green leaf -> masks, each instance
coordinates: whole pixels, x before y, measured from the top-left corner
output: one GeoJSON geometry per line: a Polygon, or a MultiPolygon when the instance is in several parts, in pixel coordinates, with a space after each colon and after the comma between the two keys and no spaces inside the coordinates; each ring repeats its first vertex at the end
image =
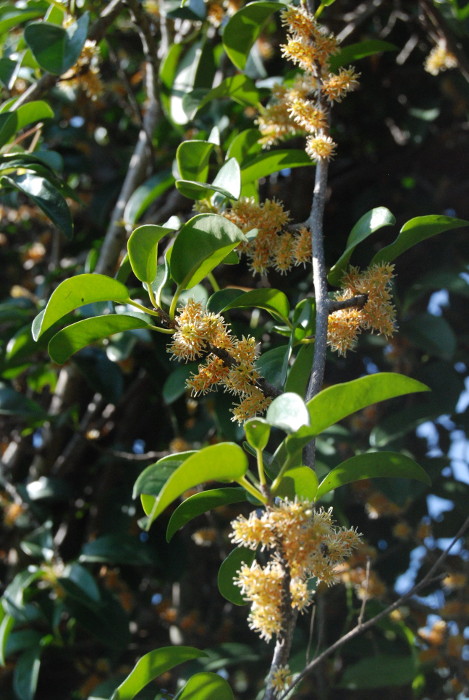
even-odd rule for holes
{"type": "Polygon", "coordinates": [[[314,343],[308,343],[301,346],[295,359],[289,371],[285,387],[285,392],[294,392],[301,396],[305,395],[307,386],[312,369],[314,354],[314,343]]]}
{"type": "Polygon", "coordinates": [[[36,647],[27,650],[21,654],[16,663],[13,678],[13,688],[16,695],[20,700],[34,700],[36,693],[40,667],[40,656],[42,651],[41,647],[36,647]]]}
{"type": "Polygon", "coordinates": [[[189,363],[187,364],[181,365],[168,375],[162,387],[162,396],[166,405],[169,405],[185,394],[187,390],[186,387],[186,382],[192,373],[197,373],[198,363],[189,363]]]}
{"type": "Polygon", "coordinates": [[[184,451],[186,452],[175,453],[162,458],[144,469],[137,479],[134,485],[132,497],[135,498],[139,495],[146,494],[155,496],[159,494],[164,485],[168,479],[180,465],[184,463],[189,457],[198,453],[195,451],[184,451]]]}
{"type": "Polygon", "coordinates": [[[98,274],[82,274],[63,281],[53,292],[45,309],[34,319],[32,329],[33,336],[36,341],[48,328],[72,311],[84,305],[104,301],[113,301],[127,304],[129,300],[129,291],[124,285],[112,278],[98,274]]]}
{"type": "Polygon", "coordinates": [[[39,100],[34,101],[22,105],[15,110],[18,121],[17,129],[22,129],[32,123],[54,117],[54,113],[50,106],[45,101],[39,100]]]}
{"type": "Polygon", "coordinates": [[[167,234],[174,230],[156,225],[148,224],[136,228],[128,239],[127,247],[131,266],[135,275],[140,281],[149,283],[153,282],[156,276],[158,261],[158,242],[167,234]]]}
{"type": "Polygon", "coordinates": [[[60,75],[66,72],[77,62],[87,37],[89,21],[89,15],[86,11],[77,21],[65,28],[46,22],[33,22],[26,27],[24,33],[25,40],[32,52],[34,57],[43,70],[56,75],[60,75]]]}
{"type": "Polygon", "coordinates": [[[75,353],[85,347],[98,341],[120,332],[137,329],[146,328],[150,325],[143,315],[139,317],[123,314],[109,314],[81,320],[66,327],[53,336],[48,345],[48,351],[51,359],[59,364],[63,364],[75,353]]]}
{"type": "Polygon", "coordinates": [[[248,444],[255,449],[263,450],[267,445],[270,436],[271,428],[268,422],[261,418],[252,418],[244,423],[244,428],[248,444]]]}
{"type": "MultiPolygon", "coordinates": [[[[0,57],[0,81],[5,88],[11,90],[15,80],[19,66],[19,62],[10,59],[5,57],[0,57]]],[[[0,24],[1,26],[1,19],[0,24]]]]}
{"type": "Polygon", "coordinates": [[[390,262],[394,260],[408,249],[422,241],[443,232],[454,229],[469,226],[469,221],[441,215],[430,215],[413,218],[404,224],[398,236],[393,243],[383,248],[377,253],[373,257],[370,264],[386,262],[390,262]]]}
{"type": "Polygon", "coordinates": [[[0,114],[0,147],[4,145],[16,134],[17,130],[18,118],[16,112],[7,112],[0,114]]]}
{"type": "Polygon", "coordinates": [[[411,684],[415,678],[418,671],[418,667],[416,661],[410,653],[408,657],[388,654],[377,654],[371,657],[364,658],[345,669],[339,687],[353,689],[354,691],[392,686],[402,686],[411,684]]]}
{"type": "Polygon", "coordinates": [[[209,163],[210,155],[215,145],[211,142],[199,140],[188,140],[181,143],[178,148],[176,154],[176,158],[178,169],[181,179],[200,182],[206,182],[209,171],[209,163]]]}
{"type": "Polygon", "coordinates": [[[243,564],[250,566],[254,560],[256,552],[245,547],[235,547],[226,558],[221,565],[218,574],[218,587],[220,592],[227,600],[236,605],[241,606],[247,603],[242,594],[239,587],[234,584],[233,580],[243,564]]]}
{"type": "Polygon", "coordinates": [[[72,237],[73,231],[73,225],[70,212],[65,199],[61,193],[49,180],[32,173],[25,173],[20,175],[2,176],[0,179],[0,185],[16,189],[32,199],[35,203],[68,238],[72,237]]]}
{"type": "Polygon", "coordinates": [[[416,392],[429,391],[428,387],[420,382],[406,376],[395,373],[381,372],[344,383],[334,385],[323,390],[307,403],[311,421],[311,437],[319,434],[327,428],[353,413],[375,403],[398,396],[416,392]]]}
{"type": "Polygon", "coordinates": [[[241,176],[243,185],[252,181],[256,181],[273,173],[286,169],[298,167],[309,167],[314,164],[304,150],[286,149],[279,149],[274,151],[259,154],[254,156],[242,164],[241,176]]]}
{"type": "Polygon", "coordinates": [[[259,141],[261,135],[258,129],[246,129],[239,133],[231,142],[227,151],[227,158],[235,157],[240,164],[242,164],[249,157],[259,153],[263,149],[259,141]]]}
{"type": "Polygon", "coordinates": [[[215,292],[209,299],[207,303],[207,310],[213,313],[220,313],[227,308],[227,307],[231,302],[245,293],[241,289],[226,288],[225,289],[215,292]]]}
{"type": "Polygon", "coordinates": [[[278,389],[282,391],[285,381],[291,349],[289,345],[278,346],[265,352],[257,358],[255,365],[263,378],[278,389]]]}
{"type": "Polygon", "coordinates": [[[196,285],[205,277],[245,238],[240,230],[223,216],[215,214],[199,214],[194,217],[184,224],[176,238],[172,251],[170,264],[171,276],[181,289],[187,289],[196,285]]]}
{"type": "Polygon", "coordinates": [[[216,192],[227,198],[234,199],[238,199],[227,190],[214,184],[178,179],[176,182],[176,187],[181,194],[187,198],[196,200],[205,199],[209,197],[216,192]]]}
{"type": "Polygon", "coordinates": [[[199,650],[192,647],[182,646],[173,646],[171,647],[164,647],[150,652],[141,657],[131,672],[123,682],[118,687],[112,696],[111,700],[131,700],[152,680],[178,665],[190,660],[199,658],[206,656],[205,652],[199,650]]]}
{"type": "MultiPolygon", "coordinates": [[[[210,47],[202,40],[193,43],[183,55],[175,68],[170,86],[170,98],[169,109],[170,117],[176,125],[186,125],[190,118],[190,110],[187,114],[184,104],[184,100],[186,95],[199,87],[212,87],[212,57],[210,54],[210,47]]],[[[180,52],[176,56],[176,60],[180,57],[180,52]]],[[[165,70],[165,74],[170,71],[165,70]]]]}
{"type": "Polygon", "coordinates": [[[0,34],[4,34],[10,29],[24,22],[37,17],[43,14],[44,10],[43,8],[32,9],[17,9],[12,2],[7,5],[0,8],[0,34]]]}
{"type": "Polygon", "coordinates": [[[381,477],[414,479],[430,485],[431,481],[427,473],[412,459],[400,453],[383,451],[360,454],[346,460],[330,471],[319,485],[316,496],[317,501],[327,493],[346,484],[365,479],[381,477]]]}
{"type": "Polygon", "coordinates": [[[387,51],[397,51],[399,47],[389,42],[371,39],[348,45],[340,50],[338,54],[331,56],[329,60],[329,66],[334,73],[341,67],[375,54],[387,51]]]}
{"type": "Polygon", "coordinates": [[[236,12],[230,19],[226,25],[223,32],[223,43],[227,54],[235,66],[242,71],[245,68],[249,53],[251,48],[261,33],[263,24],[272,13],[286,6],[282,3],[278,2],[261,1],[250,3],[236,12]]]}
{"type": "Polygon", "coordinates": [[[401,333],[426,354],[431,355],[447,360],[451,360],[454,356],[457,346],[457,339],[455,334],[449,323],[442,317],[438,317],[428,313],[422,313],[401,325],[401,333]]]}
{"type": "Polygon", "coordinates": [[[227,98],[245,106],[257,105],[260,101],[261,97],[261,93],[251,78],[244,75],[238,74],[224,79],[218,86],[210,90],[196,90],[188,95],[184,102],[184,108],[192,120],[195,114],[208,104],[212,104],[213,100],[227,98]]]}
{"type": "Polygon", "coordinates": [[[11,415],[34,419],[41,418],[45,418],[47,414],[43,408],[36,402],[2,382],[0,382],[0,415],[11,415]]]}
{"type": "Polygon", "coordinates": [[[226,680],[216,673],[205,671],[193,675],[188,681],[182,690],[177,696],[177,700],[234,700],[233,692],[226,680]]]}
{"type": "Polygon", "coordinates": [[[110,533],[99,537],[85,544],[79,558],[79,562],[89,562],[91,563],[102,562],[110,564],[133,565],[137,566],[148,565],[154,563],[150,552],[146,546],[135,537],[121,533],[110,533]]]}
{"type": "Polygon", "coordinates": [[[14,626],[15,620],[13,616],[3,612],[3,608],[0,607],[0,615],[3,615],[0,625],[0,665],[5,667],[5,654],[6,648],[10,634],[14,626]]]}
{"type": "Polygon", "coordinates": [[[354,226],[347,240],[346,247],[344,251],[338,260],[332,267],[329,273],[328,278],[329,283],[333,285],[339,285],[343,274],[350,258],[356,247],[360,243],[373,233],[383,227],[395,224],[395,218],[391,212],[385,207],[378,207],[364,214],[354,226]]]}
{"type": "Polygon", "coordinates": [[[277,497],[293,500],[296,498],[312,501],[316,500],[316,496],[318,488],[318,478],[315,471],[308,467],[301,466],[286,470],[275,489],[273,489],[273,495],[277,497]]]}
{"type": "Polygon", "coordinates": [[[229,197],[236,200],[239,198],[241,190],[241,174],[239,164],[235,158],[231,158],[225,162],[217,174],[212,184],[212,187],[216,187],[227,192],[229,197]]]}
{"type": "Polygon", "coordinates": [[[266,417],[266,421],[271,425],[279,428],[288,433],[294,432],[303,426],[308,426],[310,421],[308,409],[302,398],[298,394],[290,392],[291,393],[285,393],[275,399],[269,406],[266,417]]]}
{"type": "MultiPolygon", "coordinates": [[[[268,311],[276,320],[280,319],[283,322],[288,322],[288,317],[290,308],[287,296],[280,290],[269,288],[262,288],[243,293],[238,290],[234,290],[239,293],[234,299],[229,301],[219,310],[221,312],[236,308],[247,308],[256,307],[268,311]]],[[[224,295],[231,290],[221,290],[224,295]]]]}
{"type": "Polygon", "coordinates": [[[136,223],[148,208],[155,200],[166,192],[174,184],[174,178],[169,170],[165,170],[158,173],[150,178],[134,191],[129,199],[125,208],[123,217],[125,224],[131,226],[136,223]]]}
{"type": "Polygon", "coordinates": [[[169,478],[164,485],[154,503],[148,519],[148,527],[166,508],[172,502],[188,489],[203,483],[211,481],[230,482],[235,481],[243,477],[248,468],[247,456],[239,446],[234,443],[219,443],[202,449],[187,459],[169,478]]]}
{"type": "Polygon", "coordinates": [[[177,531],[194,518],[208,511],[218,507],[230,504],[242,502],[246,500],[246,492],[243,488],[233,487],[213,489],[192,495],[181,503],[172,514],[167,527],[166,536],[166,540],[169,542],[177,531]]]}

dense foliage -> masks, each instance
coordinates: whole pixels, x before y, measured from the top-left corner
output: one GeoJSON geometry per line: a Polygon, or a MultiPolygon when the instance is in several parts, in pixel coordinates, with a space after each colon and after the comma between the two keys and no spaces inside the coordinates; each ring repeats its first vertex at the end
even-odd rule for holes
{"type": "Polygon", "coordinates": [[[223,0],[110,0],[18,0],[0,3],[0,201],[2,276],[0,283],[0,414],[2,429],[1,514],[0,694],[5,700],[124,699],[268,700],[283,697],[354,700],[375,697],[466,698],[469,612],[467,529],[467,300],[469,296],[468,185],[469,4],[456,0],[310,2],[300,8],[271,0],[240,3],[223,0]]]}

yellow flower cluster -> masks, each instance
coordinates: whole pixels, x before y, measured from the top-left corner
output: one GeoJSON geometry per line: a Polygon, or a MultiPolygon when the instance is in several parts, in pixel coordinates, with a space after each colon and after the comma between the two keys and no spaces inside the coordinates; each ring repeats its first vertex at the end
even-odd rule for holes
{"type": "Polygon", "coordinates": [[[340,68],[337,74],[330,72],[329,58],[339,50],[336,38],[325,31],[305,8],[290,6],[282,14],[282,22],[288,28],[287,43],[282,46],[282,55],[292,61],[304,71],[304,75],[296,79],[292,87],[276,86],[273,91],[273,100],[256,121],[262,136],[261,142],[267,147],[300,132],[307,133],[307,142],[306,151],[313,160],[333,158],[336,145],[328,134],[328,103],[339,102],[351,91],[358,87],[358,75],[353,68],[340,68]]]}
{"type": "Polygon", "coordinates": [[[351,266],[342,279],[343,289],[334,297],[339,301],[344,301],[358,295],[367,294],[367,303],[361,308],[352,307],[336,311],[329,315],[328,326],[328,342],[332,349],[337,351],[341,355],[345,355],[347,351],[353,348],[361,331],[367,330],[381,334],[388,338],[392,336],[395,331],[395,309],[392,303],[390,287],[393,276],[394,265],[387,263],[374,265],[362,272],[357,268],[351,266]]]}
{"type": "Polygon", "coordinates": [[[257,235],[247,242],[240,245],[239,250],[247,256],[250,267],[254,273],[264,274],[268,268],[273,268],[281,273],[286,273],[294,265],[304,264],[311,261],[312,250],[310,233],[306,227],[302,227],[294,233],[281,231],[289,220],[289,214],[280,202],[266,199],[264,203],[259,204],[251,200],[241,199],[233,204],[231,209],[222,214],[234,223],[245,233],[257,229],[257,235]]]}
{"type": "Polygon", "coordinates": [[[430,52],[425,61],[424,67],[427,72],[435,76],[441,72],[449,69],[457,67],[457,60],[455,56],[448,51],[445,40],[440,40],[434,48],[430,52]]]}
{"type": "Polygon", "coordinates": [[[104,88],[100,77],[98,63],[99,50],[94,41],[86,40],[80,55],[75,65],[61,77],[61,82],[73,88],[79,88],[83,90],[88,98],[94,101],[102,94],[104,88]]]}
{"type": "Polygon", "coordinates": [[[265,411],[271,401],[257,385],[260,375],[255,367],[257,352],[255,339],[251,337],[238,339],[231,335],[222,317],[218,314],[208,313],[203,310],[202,304],[190,299],[175,318],[176,329],[168,350],[173,356],[186,362],[205,358],[198,368],[198,372],[190,377],[187,383],[194,395],[206,393],[218,385],[223,385],[225,389],[239,397],[241,402],[233,409],[233,420],[241,422],[265,411]],[[226,353],[226,359],[215,354],[217,350],[226,353]]]}
{"type": "Polygon", "coordinates": [[[254,510],[247,518],[240,516],[232,522],[231,539],[236,543],[254,550],[258,548],[271,550],[273,554],[267,565],[261,566],[255,561],[251,566],[243,565],[235,580],[245,598],[252,603],[249,621],[251,628],[259,632],[260,636],[268,641],[274,634],[279,635],[282,630],[282,611],[285,604],[285,584],[289,580],[289,602],[291,607],[303,612],[311,602],[311,595],[307,585],[308,578],[315,577],[329,585],[337,581],[336,566],[345,560],[361,540],[355,529],[338,528],[333,525],[332,510],[314,509],[311,503],[297,500],[293,501],[284,500],[280,504],[268,507],[260,515],[254,510]]]}

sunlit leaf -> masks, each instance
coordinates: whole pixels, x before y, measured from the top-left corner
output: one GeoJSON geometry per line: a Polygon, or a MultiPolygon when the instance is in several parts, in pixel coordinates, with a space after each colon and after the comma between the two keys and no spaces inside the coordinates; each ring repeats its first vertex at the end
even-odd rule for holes
{"type": "Polygon", "coordinates": [[[263,450],[267,445],[270,435],[271,427],[267,421],[261,418],[252,418],[244,423],[244,428],[248,444],[255,449],[263,450]]]}
{"type": "Polygon", "coordinates": [[[53,336],[48,345],[48,350],[51,358],[59,364],[63,364],[77,351],[97,341],[108,337],[113,334],[139,328],[146,328],[150,325],[144,317],[131,316],[124,314],[108,314],[81,320],[66,327],[53,336]]]}
{"type": "Polygon", "coordinates": [[[469,221],[459,219],[442,215],[429,215],[413,218],[404,224],[398,236],[393,243],[383,248],[373,256],[370,264],[386,262],[390,262],[394,260],[403,253],[410,248],[424,240],[443,232],[454,229],[469,226],[469,221]]]}
{"type": "Polygon", "coordinates": [[[274,496],[294,500],[295,497],[311,501],[315,501],[318,488],[318,478],[315,471],[308,467],[304,466],[300,466],[285,471],[278,485],[273,491],[274,496]]]}
{"type": "Polygon", "coordinates": [[[158,260],[158,243],[163,237],[172,231],[171,229],[156,225],[148,224],[139,227],[135,229],[129,238],[127,245],[130,263],[133,271],[135,275],[140,281],[150,283],[155,279],[157,270],[158,260]]]}
{"type": "Polygon", "coordinates": [[[302,398],[298,394],[290,392],[291,393],[285,393],[275,399],[270,405],[267,412],[266,420],[270,425],[280,428],[289,433],[294,432],[303,426],[308,426],[310,421],[308,409],[302,398]]]}
{"type": "Polygon", "coordinates": [[[283,3],[277,2],[259,1],[250,3],[236,12],[230,19],[224,28],[223,37],[223,43],[227,54],[236,67],[242,70],[245,68],[246,63],[251,47],[259,36],[262,30],[263,23],[272,13],[285,7],[283,3]]]}
{"type": "Polygon", "coordinates": [[[81,274],[63,281],[52,294],[46,307],[34,320],[32,330],[35,341],[51,326],[70,312],[86,304],[105,301],[113,301],[127,304],[129,300],[129,291],[123,284],[112,278],[98,274],[81,274]]]}
{"type": "Polygon", "coordinates": [[[177,700],[234,700],[233,692],[226,680],[216,673],[205,671],[193,675],[187,682],[183,689],[177,696],[177,700]]]}
{"type": "Polygon", "coordinates": [[[208,176],[210,155],[214,147],[213,143],[201,140],[188,140],[181,143],[178,147],[176,154],[176,159],[179,173],[181,178],[185,180],[201,182],[205,182],[208,176]]]}
{"type": "Polygon", "coordinates": [[[131,672],[123,682],[117,688],[112,696],[111,700],[131,700],[149,683],[154,679],[178,665],[190,660],[199,658],[206,656],[205,652],[199,650],[192,647],[182,646],[173,646],[169,647],[164,647],[150,652],[141,657],[131,672]]]}
{"type": "MultiPolygon", "coordinates": [[[[287,321],[290,309],[288,299],[284,292],[271,288],[262,288],[243,293],[237,290],[238,294],[220,309],[221,312],[236,308],[250,308],[255,307],[263,309],[269,312],[273,317],[282,321],[287,321]]],[[[225,295],[231,290],[222,290],[225,295]]]]}
{"type": "Polygon", "coordinates": [[[230,504],[242,502],[246,500],[246,491],[242,488],[232,487],[213,489],[194,494],[181,503],[172,514],[167,527],[166,536],[168,543],[177,531],[183,527],[188,522],[198,516],[208,511],[218,507],[230,504]]]}

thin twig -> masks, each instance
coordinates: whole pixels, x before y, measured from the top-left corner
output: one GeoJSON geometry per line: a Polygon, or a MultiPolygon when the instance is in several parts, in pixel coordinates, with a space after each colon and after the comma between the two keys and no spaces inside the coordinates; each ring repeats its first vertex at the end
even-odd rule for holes
{"type": "Polygon", "coordinates": [[[395,602],[391,604],[385,609],[364,623],[359,622],[356,626],[334,643],[307,665],[285,692],[277,700],[284,700],[293,689],[319,664],[327,657],[360,634],[375,626],[380,620],[386,617],[393,611],[398,608],[406,601],[432,582],[434,578],[433,575],[446,558],[458,539],[462,537],[469,528],[469,517],[468,517],[452,540],[449,545],[435,561],[421,581],[414,585],[411,590],[399,597],[395,602]]]}

